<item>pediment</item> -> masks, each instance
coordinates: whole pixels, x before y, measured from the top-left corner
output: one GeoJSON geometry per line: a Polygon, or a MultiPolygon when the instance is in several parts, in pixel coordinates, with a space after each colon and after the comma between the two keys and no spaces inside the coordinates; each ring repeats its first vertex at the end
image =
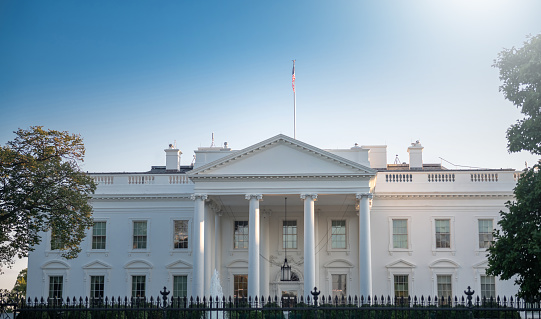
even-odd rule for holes
{"type": "Polygon", "coordinates": [[[249,265],[247,261],[243,260],[235,260],[230,263],[230,264],[225,267],[230,268],[248,268],[249,265]]]}
{"type": "Polygon", "coordinates": [[[428,266],[431,268],[458,268],[461,266],[457,263],[449,259],[440,259],[435,261],[428,266]]]}
{"type": "Polygon", "coordinates": [[[375,175],[376,171],[368,167],[341,157],[310,145],[281,134],[202,166],[188,173],[189,177],[218,176],[253,176],[270,175],[274,176],[307,175],[375,175]]]}
{"type": "Polygon", "coordinates": [[[51,260],[46,262],[40,267],[43,269],[69,269],[70,267],[68,263],[62,260],[51,260]]]}
{"type": "Polygon", "coordinates": [[[400,259],[396,261],[390,263],[385,266],[387,268],[414,268],[417,266],[414,264],[409,262],[402,259],[400,259]]]}
{"type": "Polygon", "coordinates": [[[488,260],[484,260],[484,261],[477,263],[472,266],[475,269],[484,269],[488,268],[488,260]]]}
{"type": "Polygon", "coordinates": [[[193,267],[192,265],[181,260],[178,260],[166,265],[167,270],[168,269],[192,269],[193,267]]]}
{"type": "Polygon", "coordinates": [[[354,266],[353,264],[346,260],[340,259],[336,260],[334,260],[324,265],[325,268],[353,268],[354,266]]]}
{"type": "Polygon", "coordinates": [[[134,261],[129,261],[129,262],[125,264],[124,268],[129,269],[148,269],[153,268],[153,265],[149,262],[145,260],[132,260],[134,261]]]}
{"type": "Polygon", "coordinates": [[[112,268],[110,265],[102,261],[98,260],[97,260],[87,264],[82,267],[84,269],[108,269],[112,268]]]}

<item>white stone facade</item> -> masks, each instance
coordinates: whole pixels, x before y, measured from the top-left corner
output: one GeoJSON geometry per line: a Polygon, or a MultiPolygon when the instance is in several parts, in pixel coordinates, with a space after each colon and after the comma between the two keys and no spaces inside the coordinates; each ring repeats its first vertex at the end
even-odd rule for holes
{"type": "Polygon", "coordinates": [[[417,142],[409,148],[411,167],[407,164],[386,165],[386,146],[356,146],[348,150],[322,150],[283,135],[279,135],[239,151],[223,148],[199,148],[194,167],[180,167],[180,151],[173,148],[166,149],[166,165],[144,173],[91,173],[99,185],[92,202],[96,229],[90,229],[78,258],[70,260],[61,259],[59,250],[50,250],[51,234],[44,234],[43,243],[30,254],[27,295],[31,297],[65,296],[157,296],[164,286],[178,295],[199,296],[210,294],[210,279],[214,269],[218,270],[225,295],[307,295],[315,286],[326,295],[422,296],[448,294],[461,296],[468,285],[478,292],[509,296],[517,292],[513,284],[485,276],[487,261],[485,247],[491,239],[486,230],[495,228],[506,201],[513,199],[512,190],[520,173],[513,170],[447,170],[438,165],[422,164],[422,145],[417,142]],[[286,256],[289,261],[296,281],[280,281],[280,268],[286,256]],[[285,218],[287,196],[287,224],[285,218]]]}

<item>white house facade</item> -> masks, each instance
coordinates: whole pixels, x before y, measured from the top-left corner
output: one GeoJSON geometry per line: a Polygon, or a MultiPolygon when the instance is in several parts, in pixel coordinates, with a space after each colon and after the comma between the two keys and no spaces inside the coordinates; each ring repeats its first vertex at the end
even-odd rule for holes
{"type": "Polygon", "coordinates": [[[511,200],[519,172],[510,169],[488,170],[449,170],[438,164],[423,164],[421,143],[414,143],[408,148],[410,164],[387,164],[386,146],[358,146],[343,150],[323,150],[283,135],[279,135],[238,151],[225,147],[198,148],[193,166],[180,166],[181,151],[172,147],[166,149],[166,166],[155,166],[147,173],[91,173],[99,187],[92,199],[94,223],[82,245],[82,251],[76,259],[64,260],[49,233],[44,235],[44,241],[29,256],[27,297],[52,297],[157,296],[164,285],[175,296],[210,296],[214,270],[219,274],[224,294],[228,296],[307,296],[316,286],[325,296],[460,296],[469,285],[481,296],[512,295],[517,293],[513,283],[486,275],[487,262],[486,251],[506,201],[511,200]],[[292,274],[283,280],[281,268],[286,258],[292,274]]]}

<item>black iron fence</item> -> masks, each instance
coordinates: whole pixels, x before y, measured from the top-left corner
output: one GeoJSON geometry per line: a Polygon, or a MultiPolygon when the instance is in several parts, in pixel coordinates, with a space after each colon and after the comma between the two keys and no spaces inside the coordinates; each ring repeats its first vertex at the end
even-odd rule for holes
{"type": "Polygon", "coordinates": [[[417,319],[471,319],[475,318],[482,319],[495,318],[500,319],[541,318],[541,308],[539,303],[530,303],[511,297],[484,299],[472,297],[473,292],[468,289],[463,297],[446,298],[430,297],[422,297],[394,298],[381,296],[372,298],[354,297],[342,298],[320,297],[316,289],[312,293],[312,297],[295,299],[274,297],[249,299],[235,298],[167,298],[167,293],[164,289],[161,297],[139,298],[106,298],[26,299],[9,298],[5,296],[0,296],[0,319],[8,318],[29,319],[313,319],[417,319]]]}

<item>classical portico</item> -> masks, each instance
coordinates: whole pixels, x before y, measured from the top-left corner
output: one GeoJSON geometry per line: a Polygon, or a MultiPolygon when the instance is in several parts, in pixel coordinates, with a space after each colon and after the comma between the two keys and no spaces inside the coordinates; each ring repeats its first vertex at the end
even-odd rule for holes
{"type": "Polygon", "coordinates": [[[347,262],[355,264],[356,272],[348,272],[349,293],[371,294],[370,208],[369,201],[371,194],[370,181],[375,177],[375,171],[364,165],[354,162],[283,135],[279,135],[196,168],[187,175],[194,183],[194,220],[192,296],[210,295],[210,279],[214,268],[220,273],[225,292],[229,294],[244,287],[240,279],[247,274],[247,296],[280,295],[285,291],[273,291],[271,287],[285,287],[305,296],[315,287],[321,288],[326,277],[333,276],[337,268],[325,268],[331,258],[337,259],[358,256],[358,261],[347,262]],[[295,230],[298,225],[298,240],[287,249],[287,257],[283,241],[284,197],[288,197],[288,220],[295,220],[295,230]],[[332,220],[349,218],[358,212],[358,223],[344,222],[342,226],[348,238],[343,247],[328,244],[335,235],[332,220]],[[276,275],[285,257],[292,261],[299,282],[284,285],[278,281],[276,275]],[[245,220],[247,227],[247,250],[244,245],[241,229],[246,231],[245,220]],[[233,245],[234,238],[240,242],[233,245]]]}

